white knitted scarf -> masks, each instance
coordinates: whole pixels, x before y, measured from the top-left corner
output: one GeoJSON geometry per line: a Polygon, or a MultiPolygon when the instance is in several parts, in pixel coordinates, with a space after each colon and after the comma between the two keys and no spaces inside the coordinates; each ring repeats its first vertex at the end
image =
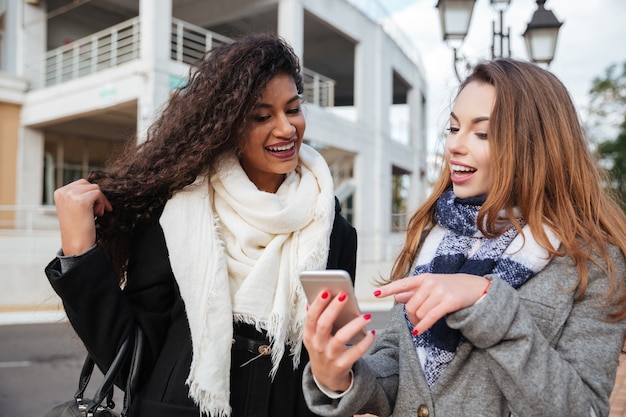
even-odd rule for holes
{"type": "Polygon", "coordinates": [[[209,179],[204,175],[177,193],[167,202],[160,221],[165,236],[171,264],[186,309],[192,340],[193,357],[187,382],[191,397],[199,406],[201,412],[216,416],[229,416],[231,344],[233,333],[233,320],[248,323],[266,331],[272,346],[272,378],[288,345],[295,369],[299,364],[306,300],[297,275],[301,270],[326,268],[331,230],[334,218],[334,192],[331,174],[323,157],[308,145],[302,143],[298,168],[287,175],[283,183],[275,194],[259,191],[249,179],[234,156],[226,158],[221,162],[216,174],[209,179]]]}

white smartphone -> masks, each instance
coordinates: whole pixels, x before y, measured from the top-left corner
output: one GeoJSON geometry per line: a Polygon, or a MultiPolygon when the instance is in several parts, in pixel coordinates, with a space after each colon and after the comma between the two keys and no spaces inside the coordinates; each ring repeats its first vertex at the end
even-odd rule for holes
{"type": "MultiPolygon", "coordinates": [[[[323,290],[329,291],[331,297],[335,297],[343,291],[347,296],[346,304],[334,324],[333,329],[333,333],[353,319],[361,315],[357,300],[354,294],[354,288],[349,274],[343,270],[320,270],[316,271],[304,271],[300,273],[300,280],[310,305],[323,290]]],[[[365,328],[355,336],[349,342],[349,344],[354,344],[361,340],[366,334],[365,328]]]]}

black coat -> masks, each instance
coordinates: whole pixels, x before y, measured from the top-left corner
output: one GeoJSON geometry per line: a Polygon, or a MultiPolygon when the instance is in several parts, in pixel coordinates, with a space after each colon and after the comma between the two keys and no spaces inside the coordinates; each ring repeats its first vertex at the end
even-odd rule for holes
{"type": "MultiPolygon", "coordinates": [[[[185,382],[189,373],[192,353],[191,338],[183,302],[170,266],[164,235],[157,218],[138,227],[132,243],[125,290],[120,290],[117,277],[108,258],[98,247],[82,256],[75,266],[61,275],[59,262],[56,258],[47,266],[45,272],[54,290],[62,299],[66,313],[73,327],[100,368],[107,369],[119,345],[137,323],[145,333],[146,342],[141,369],[139,393],[132,400],[132,417],[168,417],[199,416],[198,408],[189,397],[189,392],[185,382]]],[[[247,416],[313,416],[304,403],[301,390],[301,371],[308,359],[304,348],[299,369],[293,372],[291,358],[286,354],[273,382],[267,376],[271,365],[269,356],[262,357],[243,367],[238,366],[258,355],[244,348],[233,349],[231,365],[231,404],[234,417],[247,416]]],[[[356,261],[356,231],[340,214],[340,207],[336,203],[336,213],[331,236],[327,268],[348,270],[354,281],[356,261]]],[[[237,335],[263,341],[264,336],[249,326],[239,326],[234,330],[237,335]]]]}

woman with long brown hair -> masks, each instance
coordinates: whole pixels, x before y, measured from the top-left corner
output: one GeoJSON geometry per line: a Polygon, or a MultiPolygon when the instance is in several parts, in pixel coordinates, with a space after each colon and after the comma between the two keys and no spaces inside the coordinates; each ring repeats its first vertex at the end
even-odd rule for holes
{"type": "Polygon", "coordinates": [[[307,299],[297,277],[301,270],[332,268],[347,270],[354,278],[356,259],[356,231],[340,215],[329,168],[321,155],[303,142],[306,123],[302,109],[303,84],[299,60],[290,46],[277,35],[258,33],[212,49],[192,70],[189,83],[173,95],[141,144],[133,144],[105,170],[57,189],[55,198],[61,233],[61,251],[45,270],[52,286],[62,299],[68,318],[98,366],[107,369],[119,345],[138,325],[146,336],[137,392],[131,399],[132,417],[236,416],[313,416],[302,397],[301,376],[307,357],[301,341],[307,299]]]}
{"type": "Polygon", "coordinates": [[[486,416],[606,416],[626,327],[626,215],[604,188],[605,181],[590,152],[576,110],[564,85],[552,73],[524,61],[505,58],[478,64],[460,87],[450,116],[443,169],[431,195],[409,221],[405,244],[393,267],[389,283],[375,290],[376,297],[395,296],[389,325],[378,338],[371,334],[358,344],[347,348],[344,342],[369,321],[369,316],[359,317],[332,336],[328,330],[344,300],[320,296],[308,309],[304,340],[311,358],[305,374],[305,391],[310,408],[322,415],[374,414],[380,417],[481,415],[486,416]]]}

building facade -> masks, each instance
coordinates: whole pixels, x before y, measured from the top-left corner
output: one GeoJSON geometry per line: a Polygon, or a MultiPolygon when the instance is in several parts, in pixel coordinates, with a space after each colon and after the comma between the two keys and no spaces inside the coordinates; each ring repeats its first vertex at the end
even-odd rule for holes
{"type": "Polygon", "coordinates": [[[426,194],[426,87],[423,70],[414,52],[391,36],[384,24],[367,12],[363,2],[340,0],[86,0],[4,0],[0,2],[0,260],[2,267],[0,309],[32,304],[44,306],[57,303],[41,271],[60,245],[52,194],[55,189],[105,165],[107,159],[137,132],[141,135],[156,116],[172,90],[184,83],[191,64],[212,47],[248,32],[273,31],[288,40],[302,60],[305,82],[306,142],[321,151],[330,166],[344,213],[358,231],[357,297],[367,303],[373,281],[386,275],[402,241],[406,212],[417,205],[426,194]]]}

